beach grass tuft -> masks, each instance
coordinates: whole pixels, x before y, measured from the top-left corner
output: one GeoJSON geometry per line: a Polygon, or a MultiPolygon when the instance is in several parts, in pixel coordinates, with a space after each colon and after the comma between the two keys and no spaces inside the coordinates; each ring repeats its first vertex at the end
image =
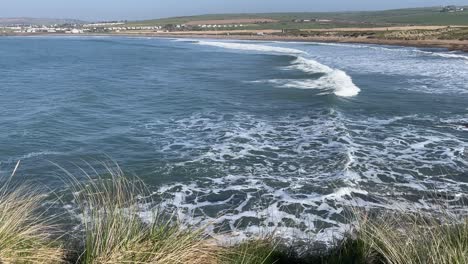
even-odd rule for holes
{"type": "Polygon", "coordinates": [[[209,240],[202,229],[191,229],[182,227],[174,217],[165,215],[154,209],[148,217],[148,222],[143,221],[140,214],[141,208],[146,201],[150,203],[145,185],[139,180],[126,178],[120,169],[109,170],[106,176],[82,182],[74,179],[71,187],[73,191],[75,201],[78,206],[82,220],[82,252],[79,256],[78,262],[87,264],[96,263],[102,264],[107,263],[183,263],[191,264],[206,263],[217,263],[217,257],[218,245],[209,240]]]}
{"type": "Polygon", "coordinates": [[[375,217],[369,218],[367,214],[361,214],[358,218],[358,228],[356,241],[360,241],[364,246],[368,252],[372,252],[372,256],[376,256],[385,263],[400,264],[463,264],[468,263],[468,219],[446,212],[442,210],[440,214],[427,213],[421,212],[385,212],[379,216],[375,217]]]}
{"type": "Polygon", "coordinates": [[[0,263],[60,263],[63,261],[64,251],[58,242],[51,238],[58,228],[54,224],[55,217],[46,215],[41,209],[48,210],[41,207],[45,197],[39,188],[34,188],[30,185],[14,183],[13,179],[19,162],[11,176],[1,181],[0,186],[0,263]]]}
{"type": "MultiPolygon", "coordinates": [[[[272,234],[235,243],[229,244],[208,234],[209,227],[203,228],[183,225],[174,215],[154,207],[154,202],[145,184],[137,178],[127,178],[119,168],[113,169],[106,168],[106,173],[84,174],[86,179],[79,179],[68,173],[69,187],[75,206],[74,210],[80,221],[79,228],[58,231],[58,226],[54,225],[57,216],[52,216],[44,206],[46,195],[31,184],[19,184],[12,180],[15,174],[0,183],[0,263],[63,263],[96,264],[131,263],[192,264],[348,264],[468,264],[468,218],[460,211],[456,212],[443,209],[429,212],[414,210],[353,210],[352,216],[348,216],[350,229],[339,241],[327,248],[317,247],[316,241],[285,241],[272,234]],[[74,239],[73,243],[66,242],[64,237],[74,239]]],[[[234,238],[234,234],[228,232],[220,237],[234,238]]]]}
{"type": "Polygon", "coordinates": [[[299,252],[294,250],[294,246],[285,247],[274,239],[267,239],[251,240],[233,247],[235,257],[227,263],[298,264],[315,264],[320,263],[329,264],[468,264],[468,218],[459,214],[455,214],[442,209],[436,213],[432,213],[417,211],[412,212],[395,210],[395,211],[382,210],[370,213],[357,209],[349,219],[351,223],[349,232],[332,246],[324,250],[312,250],[314,246],[312,241],[308,250],[299,252]]]}
{"type": "Polygon", "coordinates": [[[280,245],[278,240],[272,237],[267,238],[251,239],[238,244],[235,244],[225,248],[224,254],[221,259],[221,263],[226,264],[259,264],[276,263],[282,259],[286,256],[286,252],[279,249],[280,245]]]}

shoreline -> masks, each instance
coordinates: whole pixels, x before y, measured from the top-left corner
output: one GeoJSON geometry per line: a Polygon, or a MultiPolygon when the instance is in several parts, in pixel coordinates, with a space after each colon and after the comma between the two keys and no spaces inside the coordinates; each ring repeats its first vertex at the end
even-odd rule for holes
{"type": "Polygon", "coordinates": [[[104,36],[137,37],[170,38],[189,39],[193,38],[204,39],[216,39],[239,40],[268,41],[299,42],[337,43],[356,44],[386,45],[391,46],[426,48],[436,48],[445,49],[449,51],[456,51],[468,53],[468,40],[453,40],[437,39],[419,40],[385,39],[358,37],[315,37],[311,36],[275,35],[245,35],[235,34],[231,35],[219,34],[185,34],[181,33],[177,34],[171,33],[148,33],[143,32],[139,33],[123,33],[101,34],[78,34],[74,35],[68,34],[22,34],[0,35],[0,37],[43,36],[104,36]]]}
{"type": "MultiPolygon", "coordinates": [[[[450,51],[459,51],[468,53],[468,41],[450,40],[401,40],[379,39],[358,38],[346,37],[309,37],[287,36],[276,36],[272,35],[260,36],[230,35],[211,35],[203,34],[197,35],[161,34],[156,35],[144,35],[148,37],[153,36],[153,37],[172,38],[195,38],[218,39],[241,40],[273,41],[294,42],[303,42],[336,43],[359,44],[383,45],[407,47],[430,48],[439,48],[446,49],[450,51]]],[[[129,36],[135,36],[132,34],[126,34],[129,36]]]]}

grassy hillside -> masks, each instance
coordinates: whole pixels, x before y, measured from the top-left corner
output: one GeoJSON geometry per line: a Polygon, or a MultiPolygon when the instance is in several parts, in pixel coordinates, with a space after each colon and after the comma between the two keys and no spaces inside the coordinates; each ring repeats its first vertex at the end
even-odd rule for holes
{"type": "MultiPolygon", "coordinates": [[[[259,28],[272,28],[297,27],[297,23],[291,22],[296,19],[326,19],[333,20],[332,25],[350,25],[354,26],[385,25],[391,24],[400,25],[468,25],[468,11],[451,13],[445,12],[440,12],[441,7],[430,7],[428,8],[419,8],[377,11],[347,12],[327,12],[281,13],[266,13],[260,14],[256,13],[250,14],[218,14],[168,18],[142,21],[136,21],[129,23],[132,25],[150,25],[183,24],[191,21],[206,20],[236,19],[255,18],[265,18],[277,20],[280,22],[258,25],[259,28]]],[[[325,27],[328,25],[323,25],[317,26],[319,23],[300,23],[304,28],[325,27]]]]}

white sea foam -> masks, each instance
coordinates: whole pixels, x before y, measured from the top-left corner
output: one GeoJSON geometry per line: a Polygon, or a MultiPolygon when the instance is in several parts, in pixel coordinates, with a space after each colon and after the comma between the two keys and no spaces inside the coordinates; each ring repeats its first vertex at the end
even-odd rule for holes
{"type": "Polygon", "coordinates": [[[419,50],[413,50],[413,51],[428,55],[433,56],[445,58],[452,59],[457,59],[468,60],[468,56],[460,54],[453,53],[439,52],[434,52],[419,50]]]}
{"type": "Polygon", "coordinates": [[[308,89],[316,89],[318,88],[333,89],[335,95],[345,97],[357,96],[360,90],[353,82],[351,77],[343,71],[331,68],[325,65],[321,64],[314,60],[306,59],[302,57],[298,57],[293,63],[292,68],[296,68],[305,72],[310,73],[324,73],[325,75],[316,80],[309,80],[303,83],[291,83],[292,88],[295,84],[298,89],[303,85],[302,87],[308,89]]]}
{"type": "Polygon", "coordinates": [[[337,96],[346,97],[355,96],[359,94],[360,90],[353,82],[352,78],[342,70],[333,69],[314,60],[303,57],[308,54],[302,50],[281,47],[253,44],[226,42],[222,42],[200,41],[199,44],[224,48],[228,49],[252,51],[279,54],[284,54],[293,55],[298,58],[292,62],[291,69],[296,69],[311,74],[322,73],[325,75],[318,79],[298,80],[270,80],[269,83],[282,83],[281,87],[289,88],[310,89],[319,89],[331,91],[337,96]]]}
{"type": "Polygon", "coordinates": [[[297,49],[279,47],[263,45],[255,44],[240,43],[230,42],[221,42],[203,41],[199,41],[198,44],[207,46],[211,46],[223,48],[228,49],[239,50],[252,51],[270,53],[289,54],[294,55],[301,54],[305,54],[305,52],[297,49]]]}
{"type": "Polygon", "coordinates": [[[335,43],[331,43],[313,42],[314,45],[327,46],[344,47],[349,48],[370,49],[386,51],[399,52],[418,53],[438,57],[449,59],[453,59],[468,60],[468,56],[451,52],[435,51],[426,51],[419,49],[414,49],[406,47],[387,47],[379,45],[367,45],[355,44],[335,43]]]}
{"type": "Polygon", "coordinates": [[[454,58],[459,59],[468,60],[468,56],[463,55],[459,54],[447,53],[433,53],[434,56],[438,56],[446,58],[454,58]]]}
{"type": "MultiPolygon", "coordinates": [[[[34,152],[28,153],[13,159],[13,158],[7,160],[5,163],[15,163],[20,160],[24,160],[28,159],[35,158],[43,156],[57,155],[61,155],[64,153],[53,151],[37,151],[39,152],[34,152]]],[[[0,160],[0,164],[2,163],[0,160]]]]}
{"type": "Polygon", "coordinates": [[[175,42],[182,42],[195,43],[199,41],[197,39],[189,38],[168,38],[170,41],[175,42]]]}
{"type": "Polygon", "coordinates": [[[299,57],[294,61],[292,66],[289,66],[285,69],[294,69],[303,71],[307,73],[314,74],[322,73],[324,75],[316,79],[275,79],[259,81],[254,81],[256,82],[269,83],[284,88],[313,89],[323,90],[325,92],[332,91],[336,96],[347,97],[356,96],[361,90],[353,82],[350,76],[340,70],[333,69],[325,65],[323,65],[313,60],[306,59],[302,57],[299,57]]]}
{"type": "Polygon", "coordinates": [[[342,47],[353,48],[371,48],[372,46],[356,44],[337,43],[330,42],[307,42],[315,45],[326,46],[342,47]]]}
{"type": "Polygon", "coordinates": [[[34,152],[26,154],[20,157],[19,159],[27,159],[41,156],[50,155],[58,155],[62,154],[62,153],[54,151],[42,151],[38,152],[34,152]]]}
{"type": "Polygon", "coordinates": [[[173,183],[161,187],[154,195],[166,197],[161,206],[170,209],[177,209],[176,213],[190,224],[204,225],[210,223],[237,231],[240,237],[265,231],[260,227],[268,227],[285,237],[317,235],[317,239],[327,241],[333,232],[336,236],[346,226],[338,220],[347,206],[358,206],[373,208],[431,209],[431,202],[423,199],[417,202],[406,197],[423,192],[442,191],[455,195],[455,199],[464,199],[468,190],[468,182],[447,178],[449,172],[462,173],[468,166],[468,160],[463,154],[468,145],[462,138],[445,130],[439,131],[437,127],[461,122],[465,117],[454,117],[456,120],[439,120],[433,116],[408,115],[385,118],[368,118],[356,116],[345,116],[336,111],[328,111],[306,117],[288,116],[272,120],[243,113],[232,113],[228,120],[216,113],[195,114],[189,117],[171,121],[169,125],[158,120],[143,127],[148,130],[157,131],[150,143],[167,155],[174,155],[177,162],[162,170],[167,173],[187,169],[195,179],[185,183],[173,183]],[[435,125],[431,128],[418,124],[430,119],[435,125]],[[173,145],[182,146],[182,150],[171,150],[173,145]],[[206,177],[207,173],[214,176],[206,177]]]}

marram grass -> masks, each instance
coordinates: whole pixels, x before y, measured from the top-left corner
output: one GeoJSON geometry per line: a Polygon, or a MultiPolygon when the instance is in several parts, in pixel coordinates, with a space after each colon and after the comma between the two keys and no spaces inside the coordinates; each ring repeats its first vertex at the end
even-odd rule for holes
{"type": "Polygon", "coordinates": [[[384,263],[397,264],[463,264],[468,263],[468,218],[464,218],[445,212],[441,215],[435,215],[417,212],[418,213],[389,212],[377,217],[370,219],[364,214],[358,215],[358,240],[361,240],[369,252],[373,252],[373,257],[378,256],[384,263]]]}
{"type": "Polygon", "coordinates": [[[12,183],[15,172],[18,167],[18,163],[12,175],[0,183],[0,264],[17,263],[21,264],[32,263],[61,263],[63,260],[64,252],[61,246],[50,238],[56,227],[53,224],[53,217],[46,217],[40,210],[44,198],[39,189],[30,187],[29,185],[21,185],[12,183]]]}
{"type": "MultiPolygon", "coordinates": [[[[152,203],[148,190],[141,180],[126,177],[118,167],[114,170],[109,169],[103,177],[85,175],[87,179],[79,180],[69,173],[70,188],[81,222],[81,228],[74,230],[62,230],[63,237],[75,238],[75,242],[51,239],[57,227],[52,224],[55,219],[47,216],[47,210],[41,206],[44,200],[40,190],[23,185],[13,184],[11,180],[14,174],[0,185],[0,263],[66,263],[89,264],[125,263],[190,264],[318,264],[322,263],[333,264],[347,263],[355,264],[468,264],[468,218],[442,211],[436,215],[422,212],[385,212],[371,216],[367,213],[358,210],[350,219],[352,228],[342,241],[337,242],[335,246],[324,251],[306,250],[302,241],[300,252],[274,238],[274,234],[265,238],[251,239],[239,244],[227,245],[207,235],[204,228],[195,229],[182,226],[174,217],[168,216],[156,210],[143,221],[141,217],[142,206],[152,203]]],[[[310,249],[315,248],[311,241],[310,249]]]]}
{"type": "Polygon", "coordinates": [[[148,193],[143,183],[139,179],[127,179],[118,168],[117,170],[108,170],[108,177],[90,179],[83,183],[73,179],[72,187],[75,201],[79,208],[82,217],[83,231],[81,244],[83,249],[77,262],[87,264],[134,263],[203,264],[218,263],[220,249],[217,244],[209,240],[202,230],[192,230],[181,227],[174,218],[162,217],[156,210],[152,215],[150,224],[143,222],[139,214],[141,205],[148,193]]]}

